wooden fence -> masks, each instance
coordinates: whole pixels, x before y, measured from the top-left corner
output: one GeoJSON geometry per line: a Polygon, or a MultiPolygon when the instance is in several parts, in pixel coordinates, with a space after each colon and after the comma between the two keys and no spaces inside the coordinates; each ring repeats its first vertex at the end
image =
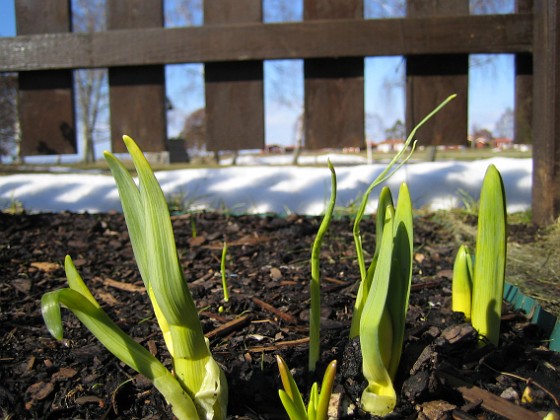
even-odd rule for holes
{"type": "Polygon", "coordinates": [[[557,0],[517,0],[517,13],[506,15],[469,15],[468,0],[407,0],[407,18],[385,19],[363,19],[363,0],[304,0],[304,20],[300,22],[262,24],[262,0],[204,0],[205,25],[199,27],[163,28],[163,0],[107,0],[107,31],[95,33],[71,33],[70,0],[15,0],[18,37],[0,39],[0,72],[19,72],[19,109],[23,155],[76,153],[74,94],[72,90],[72,70],[80,68],[109,68],[110,125],[114,151],[122,151],[120,136],[124,132],[136,138],[145,151],[167,151],[164,65],[176,63],[204,63],[208,150],[232,150],[262,148],[264,142],[263,60],[304,59],[304,120],[306,149],[364,145],[364,56],[402,55],[406,57],[407,127],[411,128],[438,103],[452,92],[460,96],[417,135],[426,144],[464,144],[467,138],[468,80],[468,54],[515,53],[516,73],[516,141],[522,142],[531,135],[534,148],[533,217],[538,224],[548,223],[560,215],[560,14],[557,0]]]}

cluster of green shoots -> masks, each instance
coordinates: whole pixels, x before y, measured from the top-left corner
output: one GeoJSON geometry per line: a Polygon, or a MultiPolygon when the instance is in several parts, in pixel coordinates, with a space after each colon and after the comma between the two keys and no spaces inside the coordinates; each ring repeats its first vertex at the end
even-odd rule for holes
{"type": "MultiPolygon", "coordinates": [[[[415,147],[414,136],[420,127],[456,96],[452,94],[418,124],[409,135],[402,149],[371,184],[364,194],[354,221],[353,234],[361,279],[352,319],[350,338],[359,337],[363,360],[362,370],[368,384],[361,397],[362,408],[375,415],[382,416],[392,412],[397,402],[397,396],[393,383],[399,364],[403,346],[405,321],[408,305],[412,272],[413,236],[411,198],[406,184],[401,184],[398,203],[395,207],[390,189],[385,186],[380,193],[376,217],[377,244],[372,259],[366,267],[365,255],[360,228],[360,224],[366,210],[370,195],[374,188],[386,181],[412,157],[415,147]]],[[[314,242],[311,255],[311,281],[310,292],[311,298],[310,321],[309,370],[314,372],[320,353],[320,290],[319,253],[322,241],[330,223],[336,200],[336,172],[329,161],[328,165],[331,172],[331,196],[314,242]]],[[[303,401],[296,403],[301,397],[287,398],[294,386],[293,382],[285,381],[282,371],[286,369],[283,361],[279,364],[284,390],[280,390],[280,396],[285,408],[291,419],[318,419],[327,417],[304,416],[303,401]],[[300,407],[298,416],[294,416],[294,404],[300,407]]],[[[321,389],[321,397],[326,396],[328,390],[321,389]]],[[[334,373],[327,369],[325,377],[334,373]]],[[[310,405],[314,397],[311,393],[310,405]]]]}
{"type": "Polygon", "coordinates": [[[506,256],[506,201],[503,183],[500,173],[494,165],[490,165],[487,170],[483,182],[480,195],[476,247],[475,256],[472,255],[467,245],[463,245],[459,248],[453,268],[452,291],[452,307],[453,311],[464,313],[466,319],[470,321],[481,337],[481,343],[487,341],[494,345],[498,346],[505,274],[506,256]]]}
{"type": "MultiPolygon", "coordinates": [[[[225,375],[212,357],[178,258],[168,207],[161,188],[141,151],[131,138],[124,136],[124,142],[131,156],[138,175],[138,186],[120,161],[107,151],[105,157],[116,181],[136,261],[166,345],[172,358],[173,371],[169,370],[146,349],[125,333],[110,319],[90,292],[68,256],[64,262],[69,287],[46,293],[42,298],[42,313],[50,333],[59,340],[63,337],[60,306],[66,307],[117,357],[133,369],[150,379],[172,407],[174,415],[180,419],[221,419],[226,417],[228,391],[225,375]]],[[[415,144],[413,140],[416,130],[456,96],[452,94],[414,128],[402,149],[371,184],[363,196],[354,221],[353,234],[360,273],[360,284],[355,304],[349,338],[359,337],[363,359],[363,374],[368,383],[362,394],[361,403],[363,409],[375,415],[382,416],[392,412],[397,402],[397,395],[393,384],[401,357],[412,275],[413,245],[412,204],[407,184],[401,185],[396,206],[389,188],[384,187],[379,195],[376,217],[376,245],[370,262],[366,261],[360,228],[371,191],[390,177],[412,157],[415,144]]],[[[495,167],[489,166],[481,192],[479,222],[475,263],[466,246],[460,248],[454,267],[453,288],[453,310],[464,312],[475,328],[492,343],[497,344],[505,268],[505,199],[502,180],[495,167]]],[[[325,419],[336,373],[336,360],[327,365],[320,391],[316,382],[312,385],[307,408],[286,363],[279,355],[277,360],[283,387],[278,393],[290,419],[325,419]]],[[[311,251],[309,372],[315,371],[320,355],[320,279],[319,255],[322,241],[330,224],[336,201],[336,172],[329,161],[331,176],[331,197],[311,251]]],[[[221,262],[222,283],[226,303],[228,299],[225,264],[228,246],[224,243],[221,262]]]]}
{"type": "Polygon", "coordinates": [[[60,305],[65,305],[93,333],[106,348],[127,365],[151,380],[172,407],[174,415],[180,419],[220,419],[226,416],[228,390],[225,375],[211,355],[208,342],[203,333],[196,308],[186,282],[178,257],[168,208],[163,192],[142,152],[130,137],[125,136],[124,141],[131,156],[140,181],[138,186],[120,161],[106,151],[105,156],[116,181],[129,234],[137,264],[165,342],[172,359],[173,372],[169,370],[145,348],[119,328],[102,309],[81,278],[70,257],[66,256],[65,269],[69,287],[46,293],[41,302],[43,317],[50,332],[56,339],[63,339],[60,305]]]}

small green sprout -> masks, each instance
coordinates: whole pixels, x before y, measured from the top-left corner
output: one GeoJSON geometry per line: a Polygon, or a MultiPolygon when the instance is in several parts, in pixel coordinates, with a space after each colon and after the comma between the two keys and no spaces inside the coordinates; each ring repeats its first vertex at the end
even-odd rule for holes
{"type": "Polygon", "coordinates": [[[66,257],[65,266],[69,287],[44,294],[41,303],[43,316],[50,333],[57,339],[62,339],[63,335],[60,308],[62,304],[74,313],[78,318],[102,343],[114,355],[133,369],[150,379],[172,407],[174,415],[180,419],[221,419],[226,417],[227,399],[227,384],[224,373],[212,357],[178,258],[168,207],[161,189],[147,161],[141,151],[131,138],[124,135],[123,139],[131,156],[139,178],[138,187],[122,163],[109,152],[105,152],[105,157],[116,181],[135,257],[166,345],[172,358],[173,374],[147,350],[127,335],[110,319],[97,302],[79,275],[70,257],[66,257]]]}
{"type": "Polygon", "coordinates": [[[454,262],[452,282],[452,310],[455,312],[460,312],[464,313],[466,321],[470,321],[471,317],[472,291],[473,265],[473,259],[470,253],[469,247],[465,245],[461,245],[454,262]]]}
{"type": "Polygon", "coordinates": [[[329,402],[331,397],[336,371],[336,360],[329,363],[325,371],[320,392],[317,383],[313,383],[310,393],[309,402],[306,408],[301,394],[287,365],[280,355],[276,355],[277,361],[281,379],[284,389],[279,389],[279,395],[286,412],[291,420],[327,420],[329,402]]]}
{"type": "Polygon", "coordinates": [[[227,257],[227,243],[224,241],[222,252],[221,261],[221,274],[223,290],[224,297],[224,301],[227,302],[229,301],[229,295],[227,283],[226,261],[227,257]]]}
{"type": "Polygon", "coordinates": [[[311,297],[310,320],[310,331],[309,360],[308,367],[311,372],[315,370],[317,361],[319,360],[320,348],[320,273],[319,257],[322,241],[325,234],[329,227],[335,205],[337,188],[336,181],[336,174],[333,166],[329,159],[328,164],[331,175],[331,196],[324,216],[319,228],[312,247],[311,258],[311,274],[310,293],[311,297]]]}

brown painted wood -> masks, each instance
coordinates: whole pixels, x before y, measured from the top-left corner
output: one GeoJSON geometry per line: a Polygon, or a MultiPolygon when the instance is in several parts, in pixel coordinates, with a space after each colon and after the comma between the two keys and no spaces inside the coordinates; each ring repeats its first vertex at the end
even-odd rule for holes
{"type": "Polygon", "coordinates": [[[17,71],[68,68],[82,68],[139,65],[274,59],[436,54],[532,52],[533,44],[532,33],[533,27],[532,14],[494,15],[432,17],[409,19],[337,19],[269,24],[251,23],[163,29],[159,28],[121,30],[89,34],[80,33],[72,34],[27,35],[10,38],[0,38],[0,71],[17,71]]]}
{"type": "MultiPolygon", "coordinates": [[[[159,152],[167,150],[167,131],[165,109],[165,88],[164,67],[160,65],[143,66],[111,67],[109,73],[110,118],[112,150],[118,153],[126,151],[121,137],[125,134],[131,136],[145,152],[159,152]]],[[[107,0],[107,26],[109,30],[122,29],[159,28],[163,27],[163,5],[162,0],[107,0]]],[[[142,42],[136,39],[135,43],[142,42]]]]}
{"type": "MultiPolygon", "coordinates": [[[[407,107],[406,112],[406,125],[408,133],[429,113],[440,103],[451,94],[456,93],[457,98],[421,128],[417,131],[416,137],[421,145],[466,145],[468,130],[468,55],[462,54],[453,54],[444,56],[426,55],[407,57],[406,80],[407,107]]],[[[415,17],[467,15],[469,11],[469,0],[407,0],[407,16],[415,17]]]]}
{"type": "MultiPolygon", "coordinates": [[[[223,150],[260,149],[264,148],[264,85],[263,80],[264,74],[262,61],[254,61],[226,62],[209,63],[205,65],[206,139],[207,150],[215,151],[223,150]]],[[[204,0],[204,16],[206,25],[230,25],[245,22],[262,22],[262,5],[261,0],[204,0]]],[[[216,44],[214,48],[228,49],[225,44],[216,44]]]]}
{"type": "MultiPolygon", "coordinates": [[[[72,154],[77,152],[72,75],[71,70],[46,70],[20,73],[18,77],[19,91],[19,119],[22,139],[21,152],[23,156],[59,154],[72,154]]],[[[70,5],[68,0],[55,0],[45,3],[40,0],[17,0],[15,4],[17,28],[18,34],[25,35],[41,34],[51,32],[69,32],[71,27],[70,18],[70,5]]]]}
{"type": "Polygon", "coordinates": [[[560,4],[555,0],[537,0],[534,5],[535,31],[533,62],[534,85],[533,120],[533,168],[532,211],[533,221],[540,225],[546,225],[557,219],[560,214],[560,4]]]}
{"type": "MultiPolygon", "coordinates": [[[[304,60],[304,148],[311,149],[353,147],[362,147],[365,142],[364,117],[364,57],[347,57],[345,58],[318,58],[304,60]]],[[[363,2],[358,0],[304,0],[304,20],[337,19],[353,19],[357,21],[363,18],[363,2]]]]}
{"type": "MultiPolygon", "coordinates": [[[[532,55],[529,53],[520,53],[515,55],[515,99],[514,112],[515,116],[514,125],[514,142],[518,144],[532,144],[532,118],[533,96],[533,72],[532,55]]],[[[531,13],[533,8],[533,0],[516,0],[516,13],[531,13]]]]}

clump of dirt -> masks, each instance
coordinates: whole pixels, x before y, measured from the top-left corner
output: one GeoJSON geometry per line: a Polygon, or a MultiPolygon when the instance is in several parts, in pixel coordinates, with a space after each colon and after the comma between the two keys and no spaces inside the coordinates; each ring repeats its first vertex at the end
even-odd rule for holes
{"type": "MultiPolygon", "coordinates": [[[[321,250],[322,296],[321,358],[315,375],[307,371],[310,248],[321,219],[313,217],[230,216],[213,212],[173,216],[173,222],[180,258],[215,358],[225,369],[230,389],[229,418],[262,419],[286,418],[276,391],[280,386],[275,359],[277,353],[286,360],[302,390],[308,390],[312,382],[321,379],[326,364],[333,359],[340,360],[334,397],[339,399],[338,418],[367,418],[357,404],[364,385],[361,373],[359,340],[347,340],[359,274],[352,237],[352,220],[345,218],[333,221],[321,250]],[[228,243],[227,267],[231,301],[224,303],[220,274],[220,256],[224,240],[228,243]]],[[[50,337],[42,320],[39,301],[44,293],[67,285],[62,264],[66,254],[70,254],[91,291],[118,325],[169,366],[169,359],[136,267],[122,214],[0,214],[0,328],[0,407],[4,418],[171,418],[169,407],[147,380],[118,361],[70,314],[64,311],[65,339],[59,342],[50,337]]],[[[499,348],[479,348],[475,333],[460,315],[450,312],[450,282],[453,259],[458,245],[457,230],[451,229],[441,214],[427,214],[415,217],[415,261],[403,356],[396,383],[400,401],[393,418],[434,418],[441,416],[498,418],[511,416],[532,418],[552,408],[560,390],[559,355],[546,349],[546,338],[522,314],[505,307],[499,348]],[[527,388],[532,391],[532,403],[522,402],[527,388]],[[494,402],[488,395],[501,397],[494,402]]],[[[511,240],[521,244],[536,244],[543,233],[521,224],[510,230],[511,240]]],[[[375,223],[368,218],[361,228],[367,249],[375,249],[375,223]]],[[[465,219],[465,226],[473,226],[473,219],[465,219]]]]}

